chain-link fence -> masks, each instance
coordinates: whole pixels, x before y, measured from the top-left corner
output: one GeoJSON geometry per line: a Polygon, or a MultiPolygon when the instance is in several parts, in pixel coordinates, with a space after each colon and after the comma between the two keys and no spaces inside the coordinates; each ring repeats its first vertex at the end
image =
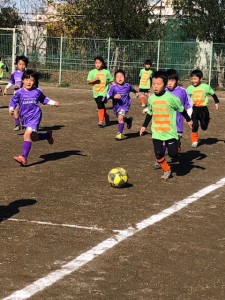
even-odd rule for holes
{"type": "MultiPolygon", "coordinates": [[[[74,85],[78,87],[86,83],[87,72],[94,67],[94,57],[100,55],[104,57],[108,68],[112,73],[118,68],[124,69],[127,75],[127,80],[135,85],[139,83],[139,72],[142,67],[145,60],[152,59],[152,68],[156,70],[161,69],[175,68],[179,73],[181,82],[189,81],[189,77],[190,71],[196,68],[200,68],[204,74],[204,80],[214,86],[223,86],[224,82],[224,76],[225,58],[223,54],[225,51],[225,44],[206,43],[194,41],[190,42],[150,41],[136,40],[98,39],[55,37],[40,37],[42,40],[38,49],[33,45],[28,45],[27,52],[30,61],[29,67],[34,68],[40,72],[41,76],[41,80],[65,86],[74,85]]],[[[15,32],[9,33],[1,33],[0,29],[0,51],[10,67],[12,65],[16,55],[24,54],[24,50],[20,44],[15,32]]]]}

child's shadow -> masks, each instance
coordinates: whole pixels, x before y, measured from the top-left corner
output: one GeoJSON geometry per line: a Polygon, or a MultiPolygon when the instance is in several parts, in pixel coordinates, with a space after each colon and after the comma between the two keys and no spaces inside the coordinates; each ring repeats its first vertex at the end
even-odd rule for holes
{"type": "Polygon", "coordinates": [[[183,176],[189,173],[194,168],[195,168],[203,170],[206,168],[198,165],[196,165],[194,160],[201,160],[207,157],[207,156],[199,151],[193,150],[188,151],[183,153],[180,153],[178,157],[172,160],[170,164],[172,166],[172,170],[176,173],[177,176],[183,176]],[[178,164],[176,163],[179,162],[178,164]]]}
{"type": "Polygon", "coordinates": [[[64,127],[66,126],[63,125],[55,125],[51,126],[41,127],[37,130],[40,131],[45,131],[50,130],[50,129],[54,131],[59,130],[64,127]]]}
{"type": "Polygon", "coordinates": [[[41,155],[38,157],[42,159],[43,160],[33,163],[32,163],[26,166],[28,167],[40,164],[42,164],[48,161],[53,161],[69,157],[70,156],[76,155],[81,156],[86,156],[79,151],[81,150],[70,150],[66,151],[60,152],[55,152],[41,155]]]}
{"type": "Polygon", "coordinates": [[[215,144],[219,142],[225,142],[224,140],[220,140],[216,138],[208,138],[204,139],[200,139],[198,143],[199,147],[201,145],[211,145],[215,144]]]}
{"type": "Polygon", "coordinates": [[[1,205],[0,208],[0,222],[2,222],[10,218],[14,215],[20,212],[20,207],[26,207],[24,206],[34,205],[37,201],[33,199],[18,199],[20,200],[16,200],[7,205],[1,205]]]}
{"type": "MultiPolygon", "coordinates": [[[[127,133],[123,135],[127,138],[125,139],[128,139],[140,137],[140,132],[138,131],[139,132],[127,133]]],[[[148,135],[151,133],[147,132],[144,132],[143,135],[148,135]]]]}

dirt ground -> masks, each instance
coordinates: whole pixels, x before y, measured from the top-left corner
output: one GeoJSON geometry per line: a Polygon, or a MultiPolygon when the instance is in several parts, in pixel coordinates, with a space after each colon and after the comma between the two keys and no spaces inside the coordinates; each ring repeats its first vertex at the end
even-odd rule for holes
{"type": "MultiPolygon", "coordinates": [[[[42,106],[43,116],[40,130],[44,131],[51,128],[56,142],[51,146],[45,141],[34,143],[29,158],[27,167],[21,167],[12,159],[14,155],[20,154],[23,138],[23,132],[13,132],[13,119],[8,114],[7,108],[10,96],[0,97],[1,147],[0,166],[1,170],[0,185],[1,196],[0,201],[1,249],[0,256],[0,298],[3,299],[53,271],[115,234],[116,230],[126,229],[174,204],[225,177],[225,143],[224,104],[225,92],[217,93],[221,99],[219,111],[215,112],[212,98],[209,105],[211,120],[209,128],[206,132],[199,131],[201,141],[199,147],[195,149],[190,148],[190,130],[186,126],[182,146],[182,151],[178,161],[171,162],[173,177],[166,182],[161,181],[162,171],[153,169],[154,157],[150,131],[141,138],[138,133],[144,118],[139,100],[134,98],[129,115],[134,117],[133,129],[125,129],[126,139],[118,142],[114,138],[117,131],[117,121],[108,102],[107,107],[111,122],[110,126],[101,129],[97,127],[97,110],[90,90],[77,90],[66,88],[57,88],[44,86],[43,90],[50,98],[60,101],[60,108],[42,106]],[[107,181],[108,170],[118,166],[124,167],[129,172],[129,187],[122,189],[111,188],[107,181]]],[[[70,299],[83,300],[159,300],[188,299],[225,300],[225,238],[224,234],[225,222],[225,185],[179,211],[157,223],[141,231],[100,255],[76,271],[32,296],[31,299],[66,300],[70,299]]]]}

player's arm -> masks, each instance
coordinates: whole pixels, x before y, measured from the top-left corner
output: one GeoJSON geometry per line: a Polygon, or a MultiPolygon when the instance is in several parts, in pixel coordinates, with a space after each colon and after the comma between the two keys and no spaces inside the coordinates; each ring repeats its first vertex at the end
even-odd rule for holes
{"type": "Polygon", "coordinates": [[[219,106],[219,100],[216,94],[214,93],[212,96],[213,99],[215,103],[216,110],[218,110],[219,106]]]}
{"type": "Polygon", "coordinates": [[[193,123],[191,119],[191,118],[187,112],[188,111],[184,108],[183,112],[181,112],[182,115],[185,119],[188,125],[191,127],[193,123]]]}
{"type": "Polygon", "coordinates": [[[151,115],[147,113],[143,124],[140,130],[140,136],[142,136],[149,124],[152,118],[152,115],[151,115]]]}

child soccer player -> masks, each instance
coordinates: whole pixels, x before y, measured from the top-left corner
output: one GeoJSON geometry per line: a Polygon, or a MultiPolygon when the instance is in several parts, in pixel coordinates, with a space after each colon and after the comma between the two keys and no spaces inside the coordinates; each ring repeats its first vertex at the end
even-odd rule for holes
{"type": "Polygon", "coordinates": [[[106,69],[104,59],[100,56],[96,56],[94,59],[95,65],[95,69],[92,69],[88,74],[87,78],[87,82],[93,86],[93,96],[96,102],[98,111],[98,125],[100,128],[106,126],[104,125],[109,125],[109,116],[106,112],[105,104],[106,102],[106,98],[107,92],[109,88],[109,82],[110,84],[113,80],[112,76],[108,70],[106,69]],[[104,122],[105,119],[105,124],[104,122]]]}
{"type": "MultiPolygon", "coordinates": [[[[14,86],[14,93],[18,90],[19,90],[22,84],[22,76],[24,72],[27,67],[28,63],[29,62],[27,57],[22,55],[21,56],[17,56],[15,61],[16,71],[12,73],[9,81],[7,85],[4,90],[3,95],[6,95],[8,90],[11,86],[14,86]]],[[[15,125],[14,130],[17,131],[21,129],[21,126],[19,118],[19,107],[18,107],[14,109],[14,113],[15,125]]]]}
{"type": "Polygon", "coordinates": [[[152,132],[152,138],[154,149],[156,159],[163,171],[162,179],[167,180],[171,175],[171,169],[165,158],[165,153],[163,145],[164,141],[168,150],[168,154],[171,158],[175,158],[178,154],[178,135],[176,125],[176,111],[180,111],[186,120],[189,126],[191,126],[192,122],[186,110],[182,105],[180,101],[177,97],[165,90],[167,84],[168,78],[166,72],[162,71],[156,71],[152,77],[152,86],[154,93],[149,97],[148,102],[148,108],[145,120],[140,130],[140,135],[143,135],[150,121],[152,120],[152,124],[151,128],[152,132]]]}
{"type": "Polygon", "coordinates": [[[127,114],[129,110],[131,103],[130,93],[132,92],[135,93],[136,97],[140,96],[139,95],[137,91],[133,88],[133,86],[128,83],[125,82],[125,74],[123,70],[117,70],[114,75],[114,79],[115,83],[110,88],[107,95],[107,99],[112,99],[113,106],[113,110],[116,115],[118,119],[118,132],[115,137],[116,140],[122,140],[124,137],[123,132],[124,128],[124,124],[126,121],[127,125],[127,127],[129,130],[132,126],[133,117],[126,117],[127,114]]]}
{"type": "MultiPolygon", "coordinates": [[[[191,102],[190,97],[184,88],[178,85],[179,76],[177,71],[174,69],[168,69],[166,72],[168,77],[168,81],[167,85],[166,90],[179,98],[183,106],[187,111],[189,116],[191,117],[192,111],[192,106],[191,102]]],[[[178,111],[177,110],[176,118],[176,122],[177,130],[179,141],[179,149],[181,146],[181,142],[180,140],[182,136],[184,124],[184,118],[182,114],[178,111]]]]}
{"type": "Polygon", "coordinates": [[[42,112],[40,107],[39,102],[45,105],[53,105],[57,107],[59,106],[59,102],[50,99],[44,95],[42,91],[38,87],[38,74],[31,70],[26,70],[22,76],[22,87],[14,95],[10,100],[9,109],[9,113],[12,115],[18,104],[19,106],[19,115],[22,125],[25,129],[24,136],[24,140],[21,155],[15,156],[14,159],[24,167],[27,163],[27,158],[31,149],[32,141],[34,142],[40,140],[47,140],[51,146],[54,142],[51,130],[46,133],[37,133],[39,125],[41,121],[42,117],[42,112]]]}
{"type": "Polygon", "coordinates": [[[151,85],[151,79],[153,71],[150,69],[151,67],[152,62],[148,59],[144,61],[144,68],[141,69],[139,74],[140,80],[139,87],[139,91],[141,95],[141,101],[142,107],[144,107],[146,106],[145,101],[149,96],[151,85]]]}
{"type": "Polygon", "coordinates": [[[198,132],[199,124],[200,122],[201,129],[205,131],[208,127],[210,119],[209,111],[207,106],[208,104],[208,95],[211,95],[213,97],[215,104],[215,109],[218,110],[219,106],[219,100],[217,96],[214,91],[208,84],[202,83],[203,74],[201,70],[196,69],[192,71],[190,75],[191,77],[191,81],[192,85],[191,85],[187,88],[187,92],[190,96],[193,104],[193,108],[192,119],[193,123],[191,137],[192,147],[195,148],[198,146],[198,132]]]}

